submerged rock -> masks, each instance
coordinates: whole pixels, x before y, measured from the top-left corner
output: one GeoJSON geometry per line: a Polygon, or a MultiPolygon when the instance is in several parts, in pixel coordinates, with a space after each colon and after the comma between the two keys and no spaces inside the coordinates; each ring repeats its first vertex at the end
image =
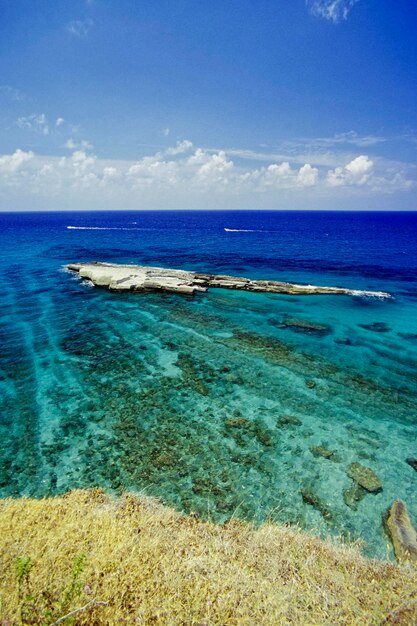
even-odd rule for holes
{"type": "Polygon", "coordinates": [[[354,462],[348,466],[347,475],[351,478],[368,492],[377,493],[382,491],[382,486],[379,479],[375,473],[371,469],[360,464],[361,463],[354,462]]]}
{"type": "Polygon", "coordinates": [[[296,417],[291,415],[284,415],[279,417],[276,424],[278,428],[294,425],[295,426],[300,426],[302,423],[302,421],[296,417]]]}
{"type": "Polygon", "coordinates": [[[409,561],[417,563],[417,534],[411,523],[406,506],[402,500],[396,500],[391,506],[385,514],[383,518],[384,526],[391,540],[397,560],[400,562],[405,562],[409,561]]]}
{"type": "Polygon", "coordinates": [[[336,461],[337,457],[336,453],[324,446],[320,445],[316,446],[317,445],[311,445],[313,446],[309,446],[309,448],[312,454],[316,457],[321,457],[330,460],[336,461]]]}
{"type": "Polygon", "coordinates": [[[357,483],[353,483],[348,489],[343,492],[343,497],[345,504],[353,510],[357,510],[360,501],[363,499],[367,492],[364,488],[357,483]]]}
{"type": "Polygon", "coordinates": [[[414,458],[410,457],[406,459],[406,463],[408,463],[413,469],[417,471],[417,458],[414,458]]]}
{"type": "Polygon", "coordinates": [[[286,318],[283,322],[278,325],[278,327],[283,328],[287,328],[295,332],[308,334],[312,334],[322,336],[329,334],[331,331],[331,327],[325,324],[320,324],[313,322],[301,319],[290,318],[286,318]]]}
{"type": "Polygon", "coordinates": [[[287,294],[308,295],[320,294],[389,297],[386,292],[369,292],[336,287],[302,285],[278,281],[262,280],[253,280],[248,278],[223,275],[205,274],[192,271],[144,266],[94,262],[89,263],[71,264],[66,268],[79,273],[80,277],[90,280],[94,285],[105,287],[112,291],[132,291],[136,292],[151,291],[164,291],[192,295],[199,291],[204,293],[209,287],[258,292],[263,292],[287,294]]]}
{"type": "Polygon", "coordinates": [[[313,380],[311,379],[306,381],[306,386],[310,389],[316,387],[316,382],[313,380]]]}
{"type": "Polygon", "coordinates": [[[232,418],[227,418],[224,423],[227,427],[235,428],[248,427],[250,423],[249,420],[243,417],[234,417],[232,418]]]}
{"type": "Polygon", "coordinates": [[[369,330],[373,332],[377,332],[381,333],[386,332],[388,332],[392,329],[384,322],[373,322],[375,323],[367,324],[359,324],[359,326],[367,330],[369,330]]]}
{"type": "Polygon", "coordinates": [[[326,504],[320,499],[318,495],[314,493],[309,489],[303,489],[301,492],[302,498],[305,503],[311,506],[317,510],[325,519],[329,521],[333,518],[333,514],[326,504]]]}
{"type": "Polygon", "coordinates": [[[343,345],[350,346],[354,345],[352,340],[349,338],[335,338],[333,342],[339,345],[343,345]]]}
{"type": "Polygon", "coordinates": [[[399,332],[398,331],[397,335],[404,339],[417,341],[417,333],[399,332]]]}

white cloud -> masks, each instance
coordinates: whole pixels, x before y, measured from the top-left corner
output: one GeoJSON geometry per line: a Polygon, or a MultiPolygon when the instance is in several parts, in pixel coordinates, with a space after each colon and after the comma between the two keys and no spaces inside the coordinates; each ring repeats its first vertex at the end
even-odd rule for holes
{"type": "Polygon", "coordinates": [[[361,185],[366,183],[370,175],[370,173],[373,167],[373,162],[368,156],[362,155],[356,158],[346,165],[346,169],[349,174],[350,178],[353,183],[361,185]]]}
{"type": "Polygon", "coordinates": [[[181,154],[190,150],[193,146],[192,142],[188,140],[184,140],[182,141],[178,141],[176,145],[173,147],[168,148],[165,152],[166,155],[176,155],[181,154]]]}
{"type": "Polygon", "coordinates": [[[81,140],[80,142],[76,142],[73,138],[69,138],[65,143],[63,147],[64,147],[70,150],[74,150],[79,149],[84,151],[93,149],[93,146],[89,141],[85,140],[81,140]]]}
{"type": "Polygon", "coordinates": [[[284,162],[280,164],[273,164],[267,167],[267,171],[271,176],[280,178],[281,179],[292,177],[294,173],[290,166],[288,162],[284,162]]]}
{"type": "Polygon", "coordinates": [[[170,133],[170,129],[171,128],[167,127],[162,130],[162,133],[164,137],[168,137],[170,133]]]}
{"type": "Polygon", "coordinates": [[[34,153],[31,151],[26,152],[18,148],[13,154],[0,156],[0,173],[11,173],[15,172],[25,163],[30,160],[34,157],[34,153]]]}
{"type": "Polygon", "coordinates": [[[18,102],[24,101],[26,98],[25,94],[21,91],[15,88],[8,85],[0,85],[0,96],[2,96],[9,100],[13,101],[18,102]]]}
{"type": "Polygon", "coordinates": [[[338,167],[333,170],[329,170],[327,177],[327,181],[329,185],[334,187],[348,185],[356,185],[361,186],[366,184],[370,177],[374,163],[367,155],[360,155],[351,161],[344,167],[338,167]]]}
{"type": "Polygon", "coordinates": [[[98,158],[91,150],[71,139],[66,144],[72,153],[66,156],[46,157],[19,150],[14,153],[0,156],[1,201],[6,209],[8,194],[26,198],[34,208],[38,197],[40,208],[115,208],[193,208],[215,207],[288,208],[297,206],[301,208],[320,207],[334,207],[335,198],[341,208],[345,199],[360,196],[366,198],[368,207],[370,198],[397,192],[406,192],[414,186],[417,179],[417,168],[378,157],[372,159],[366,155],[356,156],[331,169],[309,162],[295,165],[285,160],[260,166],[247,163],[241,164],[235,161],[226,150],[210,150],[200,147],[193,147],[190,141],[179,142],[164,152],[146,155],[135,161],[124,161],[98,158]]]}
{"type": "Polygon", "coordinates": [[[299,170],[297,176],[297,181],[300,186],[305,187],[312,187],[317,183],[318,179],[319,173],[318,169],[313,167],[309,164],[304,164],[299,170]]]}
{"type": "Polygon", "coordinates": [[[274,163],[262,168],[253,170],[248,172],[245,181],[250,184],[252,182],[254,183],[256,191],[262,193],[266,191],[266,190],[291,188],[296,186],[295,179],[297,171],[292,169],[289,163],[286,161],[281,163],[274,163]]]}
{"type": "Polygon", "coordinates": [[[307,2],[310,6],[311,13],[316,16],[326,19],[334,23],[338,23],[343,20],[346,20],[352,7],[360,0],[307,0],[307,2]]]}
{"type": "Polygon", "coordinates": [[[70,139],[68,139],[64,145],[64,147],[70,150],[72,150],[76,149],[77,145],[71,137],[70,139]]]}
{"type": "Polygon", "coordinates": [[[67,30],[70,34],[80,38],[86,37],[89,32],[94,24],[94,22],[90,19],[85,20],[74,20],[70,22],[67,26],[67,30]]]}
{"type": "Polygon", "coordinates": [[[307,139],[284,142],[278,147],[276,151],[260,151],[244,149],[226,149],[225,151],[228,156],[237,158],[244,161],[249,161],[278,162],[276,163],[288,162],[299,167],[307,163],[313,164],[318,167],[334,167],[343,165],[355,156],[351,150],[341,150],[338,145],[336,151],[332,145],[321,144],[321,140],[315,139],[307,139]]]}
{"type": "Polygon", "coordinates": [[[104,185],[108,182],[117,180],[121,176],[121,172],[115,167],[113,166],[103,167],[103,181],[102,181],[104,185]]]}
{"type": "Polygon", "coordinates": [[[49,126],[45,113],[40,114],[34,114],[24,117],[20,117],[16,120],[16,124],[19,128],[32,130],[33,131],[42,133],[44,135],[49,135],[49,126]]]}
{"type": "Polygon", "coordinates": [[[319,170],[306,163],[298,169],[292,168],[288,161],[271,164],[265,167],[252,171],[245,176],[245,180],[253,182],[257,191],[261,193],[266,191],[281,190],[291,190],[297,193],[297,189],[305,187],[314,187],[319,181],[319,170]]]}
{"type": "Polygon", "coordinates": [[[386,142],[386,138],[378,135],[360,135],[354,131],[347,131],[349,132],[338,133],[331,137],[318,138],[309,140],[311,144],[318,146],[323,145],[333,146],[347,144],[353,145],[359,147],[367,147],[386,142]]]}
{"type": "Polygon", "coordinates": [[[71,157],[72,165],[73,165],[76,176],[80,175],[80,173],[83,173],[94,165],[97,157],[94,155],[89,155],[83,150],[77,150],[73,152],[71,157]]]}
{"type": "Polygon", "coordinates": [[[60,117],[59,116],[56,120],[55,125],[56,128],[58,128],[64,124],[65,122],[64,118],[60,117]]]}
{"type": "Polygon", "coordinates": [[[199,180],[197,184],[203,183],[205,188],[215,185],[219,185],[224,186],[229,184],[230,180],[229,174],[230,175],[234,166],[233,162],[228,159],[224,151],[221,151],[215,154],[208,155],[206,160],[200,166],[197,170],[196,175],[199,180]]]}

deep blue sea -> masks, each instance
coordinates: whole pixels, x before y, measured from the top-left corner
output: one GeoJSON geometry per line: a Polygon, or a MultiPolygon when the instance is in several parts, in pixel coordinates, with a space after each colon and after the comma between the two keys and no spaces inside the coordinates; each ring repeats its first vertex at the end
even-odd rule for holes
{"type": "Polygon", "coordinates": [[[391,547],[382,527],[382,514],[395,498],[403,498],[413,520],[417,521],[417,473],[405,460],[417,456],[417,213],[278,212],[122,211],[0,214],[0,442],[0,496],[44,496],[79,487],[100,486],[112,492],[131,490],[157,496],[179,509],[221,522],[235,516],[258,522],[266,518],[300,526],[318,533],[363,541],[366,555],[392,557],[391,547]],[[142,264],[389,292],[393,296],[386,299],[339,296],[291,296],[212,290],[195,298],[164,294],[115,294],[88,285],[64,269],[65,264],[91,260],[142,264]],[[378,494],[361,490],[350,476],[352,462],[374,471],[383,488],[378,494]]]}

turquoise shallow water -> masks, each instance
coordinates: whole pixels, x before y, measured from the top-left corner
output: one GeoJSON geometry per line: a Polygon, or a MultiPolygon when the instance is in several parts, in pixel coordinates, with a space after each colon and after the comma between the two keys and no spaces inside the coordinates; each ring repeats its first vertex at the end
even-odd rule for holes
{"type": "Polygon", "coordinates": [[[416,455],[417,335],[417,218],[414,214],[200,213],[155,213],[33,214],[0,216],[1,451],[0,496],[57,494],[75,487],[100,486],[116,492],[127,489],[153,494],[181,509],[222,521],[233,515],[260,521],[268,517],[319,532],[363,540],[365,553],[381,557],[393,556],[381,522],[382,513],[395,498],[401,497],[417,522],[416,473],[404,460],[416,455]],[[64,263],[90,260],[140,263],[321,284],[390,291],[394,296],[386,300],[345,297],[295,297],[214,290],[193,299],[168,295],[114,294],[88,286],[63,269],[64,263]],[[381,481],[382,491],[352,502],[348,466],[355,461],[373,470],[381,481]]]}

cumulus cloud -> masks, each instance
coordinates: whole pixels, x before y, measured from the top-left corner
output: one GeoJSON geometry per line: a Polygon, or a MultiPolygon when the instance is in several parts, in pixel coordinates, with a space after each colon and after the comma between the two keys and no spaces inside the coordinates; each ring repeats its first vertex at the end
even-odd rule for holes
{"type": "Polygon", "coordinates": [[[290,166],[289,162],[284,162],[280,164],[272,164],[266,169],[267,173],[272,177],[280,179],[290,178],[294,173],[290,166]]]}
{"type": "Polygon", "coordinates": [[[295,163],[285,160],[260,166],[252,164],[236,162],[226,150],[195,147],[187,139],[164,151],[146,155],[134,161],[103,159],[96,156],[88,142],[76,142],[72,139],[65,145],[71,152],[65,156],[45,157],[18,149],[12,154],[0,155],[1,198],[7,198],[7,193],[28,197],[31,203],[37,197],[42,198],[42,207],[48,206],[48,198],[51,207],[58,208],[64,204],[70,208],[78,207],[83,208],[158,208],[169,207],[195,208],[236,206],[290,208],[296,201],[300,207],[308,208],[314,198],[319,199],[321,207],[325,198],[348,198],[354,191],[355,197],[360,193],[368,199],[371,195],[407,191],[415,185],[417,173],[396,162],[359,155],[332,169],[326,168],[314,162],[295,163]]]}
{"type": "Polygon", "coordinates": [[[93,149],[93,145],[90,142],[86,140],[82,140],[78,142],[77,142],[72,138],[70,138],[65,142],[64,147],[70,150],[74,150],[78,149],[83,150],[89,150],[93,149]]]}
{"type": "Polygon", "coordinates": [[[309,164],[304,164],[299,170],[297,176],[297,181],[300,186],[305,187],[312,187],[317,183],[319,174],[319,170],[313,167],[309,164]]]}
{"type": "Polygon", "coordinates": [[[62,126],[65,122],[64,118],[60,117],[58,117],[55,122],[55,127],[58,128],[62,126]]]}
{"type": "Polygon", "coordinates": [[[338,23],[343,20],[346,20],[350,11],[359,0],[307,0],[307,3],[310,7],[311,13],[316,16],[320,17],[333,22],[334,23],[338,23]]]}
{"type": "Polygon", "coordinates": [[[49,135],[49,126],[45,113],[40,114],[34,114],[24,117],[20,117],[16,120],[16,124],[19,128],[32,130],[33,131],[42,133],[44,135],[49,135]]]}
{"type": "Polygon", "coordinates": [[[0,156],[0,172],[5,173],[12,173],[17,171],[21,166],[34,157],[34,153],[31,151],[26,152],[18,148],[13,154],[8,154],[0,156]]]}
{"type": "Polygon", "coordinates": [[[330,186],[334,187],[338,186],[351,185],[361,186],[366,184],[370,177],[374,163],[367,155],[361,155],[350,161],[345,167],[338,167],[333,170],[329,170],[327,176],[327,181],[330,186]]]}
{"type": "Polygon", "coordinates": [[[95,23],[90,19],[85,20],[74,20],[70,22],[67,26],[67,30],[70,34],[80,38],[85,38],[95,23]]]}
{"type": "Polygon", "coordinates": [[[94,165],[97,157],[94,155],[89,155],[83,150],[77,150],[72,153],[71,159],[76,175],[79,175],[80,172],[85,172],[89,168],[94,165]]]}
{"type": "Polygon", "coordinates": [[[230,181],[230,175],[232,172],[234,165],[232,161],[228,159],[224,151],[219,151],[218,153],[207,155],[202,164],[198,168],[196,172],[196,179],[197,185],[203,184],[203,190],[214,186],[221,187],[229,185],[230,181]]]}
{"type": "Polygon", "coordinates": [[[166,155],[176,155],[181,154],[190,150],[193,146],[192,142],[188,140],[184,140],[182,141],[178,141],[176,145],[167,149],[165,152],[166,155]]]}

